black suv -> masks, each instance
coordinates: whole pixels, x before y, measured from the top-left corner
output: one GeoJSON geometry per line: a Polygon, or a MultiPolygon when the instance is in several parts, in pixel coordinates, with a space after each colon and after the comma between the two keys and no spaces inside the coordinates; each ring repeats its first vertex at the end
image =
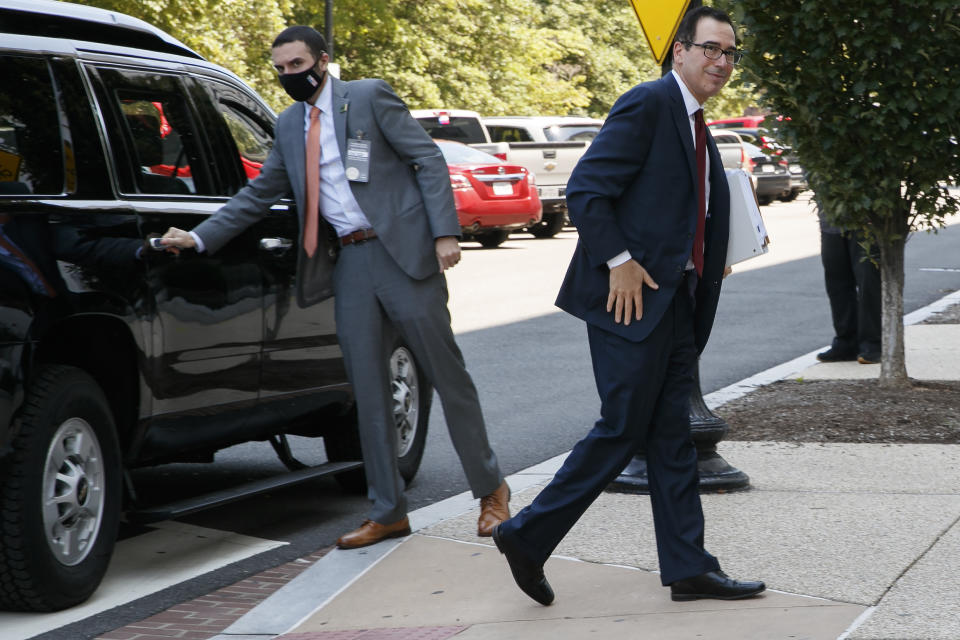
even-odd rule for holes
{"type": "MultiPolygon", "coordinates": [[[[332,298],[306,309],[298,306],[295,285],[298,227],[294,201],[286,201],[215,255],[156,251],[147,242],[171,226],[190,229],[212,213],[258,172],[272,144],[275,115],[241,80],[150,25],[122,14],[47,0],[5,0],[0,10],[0,320],[0,608],[50,611],[80,603],[94,592],[107,567],[121,517],[140,522],[158,521],[331,472],[353,491],[364,487],[353,399],[336,339],[332,298]],[[215,451],[249,440],[269,440],[291,473],[170,505],[138,503],[130,469],[172,462],[212,462],[215,451]],[[329,463],[304,468],[290,451],[287,434],[323,437],[329,463]]],[[[432,391],[407,349],[397,340],[383,363],[391,368],[402,475],[411,480],[422,457],[432,391]]]]}

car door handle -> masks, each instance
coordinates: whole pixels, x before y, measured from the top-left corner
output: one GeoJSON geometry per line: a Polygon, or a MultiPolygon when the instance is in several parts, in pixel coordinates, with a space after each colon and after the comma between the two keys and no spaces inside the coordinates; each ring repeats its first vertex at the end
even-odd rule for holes
{"type": "Polygon", "coordinates": [[[261,238],[259,242],[260,249],[264,251],[276,253],[287,251],[293,246],[293,241],[287,238],[273,237],[268,237],[266,238],[261,238]]]}

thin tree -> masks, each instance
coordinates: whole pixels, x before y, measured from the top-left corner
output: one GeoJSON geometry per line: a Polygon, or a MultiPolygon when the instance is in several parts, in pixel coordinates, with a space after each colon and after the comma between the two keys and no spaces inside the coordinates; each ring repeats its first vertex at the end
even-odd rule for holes
{"type": "Polygon", "coordinates": [[[879,248],[883,304],[881,386],[906,388],[910,383],[905,366],[903,321],[904,249],[910,233],[920,230],[935,231],[944,226],[946,217],[960,211],[960,200],[948,187],[960,178],[960,55],[960,9],[955,0],[861,0],[839,3],[834,0],[742,0],[733,7],[738,22],[745,30],[745,71],[756,84],[766,106],[789,119],[779,123],[780,134],[793,146],[830,221],[845,230],[857,230],[879,248]]]}

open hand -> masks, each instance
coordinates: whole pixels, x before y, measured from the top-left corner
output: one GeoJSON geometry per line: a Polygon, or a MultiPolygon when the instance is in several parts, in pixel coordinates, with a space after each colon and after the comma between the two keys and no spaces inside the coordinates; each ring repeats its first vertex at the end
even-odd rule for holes
{"type": "Polygon", "coordinates": [[[614,311],[614,318],[616,323],[623,321],[624,325],[629,325],[632,317],[639,321],[642,317],[642,309],[643,305],[642,292],[644,284],[655,290],[660,287],[637,261],[631,259],[626,262],[610,270],[610,290],[606,307],[607,312],[614,311]]]}

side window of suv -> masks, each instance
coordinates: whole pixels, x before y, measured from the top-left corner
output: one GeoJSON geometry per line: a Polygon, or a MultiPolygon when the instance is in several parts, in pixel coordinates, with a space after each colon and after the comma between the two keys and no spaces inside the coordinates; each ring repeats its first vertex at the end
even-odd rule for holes
{"type": "Polygon", "coordinates": [[[221,100],[218,105],[221,114],[230,132],[236,147],[245,175],[249,180],[257,177],[272,147],[273,141],[270,135],[251,115],[238,105],[221,100]]]}
{"type": "Polygon", "coordinates": [[[226,182],[233,183],[231,193],[239,189],[248,181],[257,177],[272,148],[274,139],[273,116],[259,103],[237,88],[222,82],[208,78],[197,78],[208,94],[225,128],[225,132],[210,131],[212,145],[224,145],[227,152],[220,154],[223,159],[234,164],[236,171],[224,176],[226,182]]]}
{"type": "Polygon", "coordinates": [[[96,71],[103,82],[104,117],[108,120],[107,130],[122,192],[132,194],[196,195],[215,195],[212,178],[209,174],[187,98],[177,78],[155,73],[103,68],[96,71]]]}
{"type": "Polygon", "coordinates": [[[60,125],[66,120],[60,117],[57,95],[47,63],[41,59],[19,56],[1,55],[0,60],[0,123],[0,195],[59,195],[73,190],[73,184],[67,184],[67,178],[74,182],[75,171],[68,130],[60,125]]]}

